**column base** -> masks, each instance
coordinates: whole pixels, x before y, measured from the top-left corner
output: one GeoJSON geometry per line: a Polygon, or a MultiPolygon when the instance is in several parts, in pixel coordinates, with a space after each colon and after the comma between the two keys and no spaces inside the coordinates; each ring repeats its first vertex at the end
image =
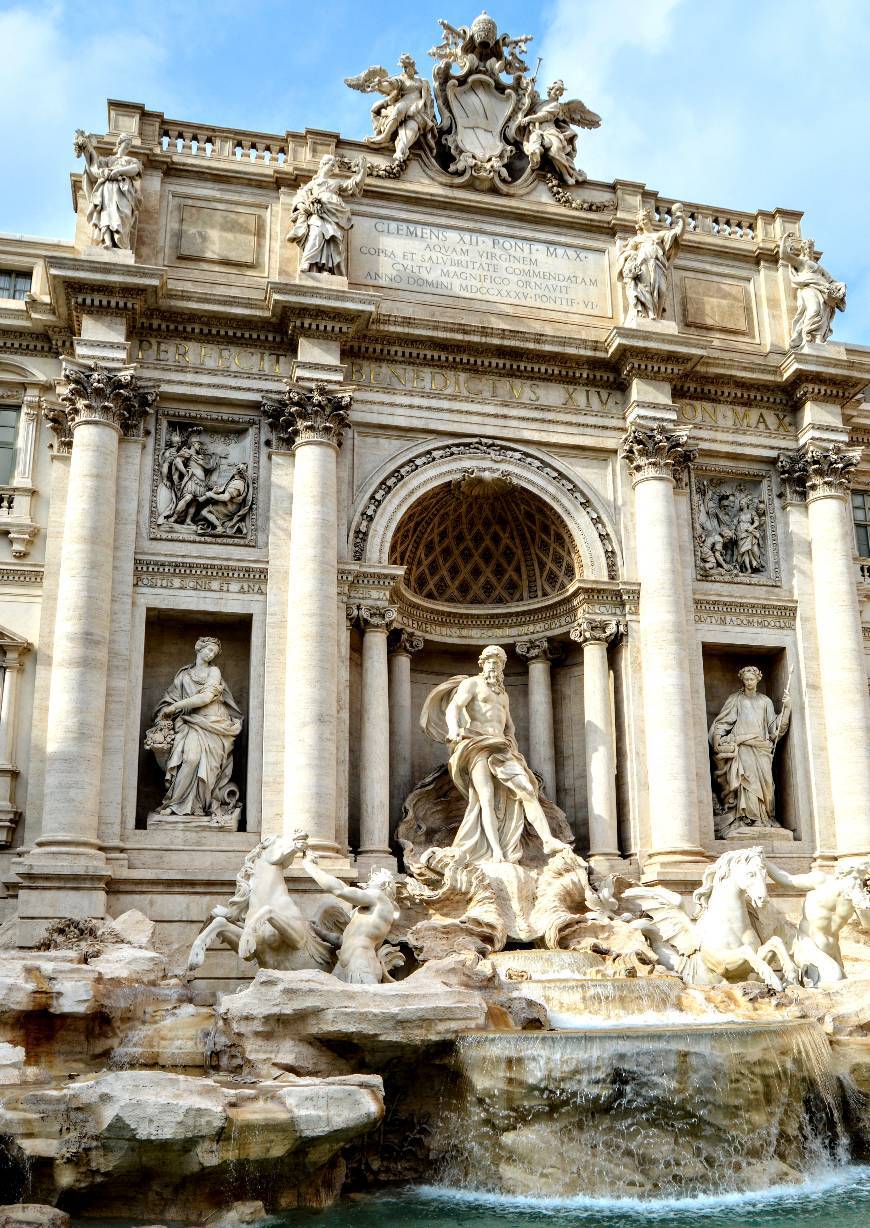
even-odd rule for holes
{"type": "Polygon", "coordinates": [[[384,868],[396,873],[398,869],[397,858],[387,849],[365,849],[358,852],[356,858],[356,864],[361,880],[367,878],[373,868],[384,868]]]}
{"type": "Polygon", "coordinates": [[[19,941],[24,945],[32,945],[41,938],[48,922],[70,918],[102,920],[107,914],[107,885],[112,876],[111,869],[101,851],[91,850],[89,860],[68,855],[65,850],[53,852],[36,849],[13,868],[20,883],[18,898],[19,941]]]}
{"type": "Polygon", "coordinates": [[[627,874],[628,862],[618,851],[606,851],[590,852],[586,859],[593,869],[601,875],[606,875],[619,873],[627,874]]]}
{"type": "Polygon", "coordinates": [[[641,882],[645,885],[662,885],[676,890],[695,889],[699,884],[704,872],[712,859],[701,847],[685,847],[683,848],[654,850],[642,859],[641,882]]]}

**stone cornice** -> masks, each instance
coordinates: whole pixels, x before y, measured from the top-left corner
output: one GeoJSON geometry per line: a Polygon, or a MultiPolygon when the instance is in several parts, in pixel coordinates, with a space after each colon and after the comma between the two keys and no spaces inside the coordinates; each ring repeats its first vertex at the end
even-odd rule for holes
{"type": "Polygon", "coordinates": [[[81,257],[73,258],[54,257],[47,262],[47,272],[53,305],[60,325],[70,327],[77,335],[81,330],[82,313],[124,315],[131,330],[146,306],[153,306],[165,289],[166,273],[164,268],[81,257]]]}
{"type": "Polygon", "coordinates": [[[708,596],[695,596],[693,602],[694,622],[698,625],[746,627],[755,626],[771,629],[791,629],[795,626],[798,605],[797,601],[773,600],[768,602],[756,599],[746,600],[730,595],[726,597],[708,596]]]}
{"type": "Polygon", "coordinates": [[[343,337],[366,330],[375,314],[379,300],[360,291],[329,287],[325,284],[290,283],[269,281],[266,288],[266,306],[271,318],[288,327],[303,331],[343,337]]]}
{"type": "Polygon", "coordinates": [[[653,327],[643,328],[616,326],[610,330],[606,340],[606,354],[619,371],[620,377],[626,383],[636,377],[665,381],[672,381],[684,375],[698,364],[705,355],[705,348],[698,340],[653,327]]]}
{"type": "Polygon", "coordinates": [[[693,400],[731,404],[768,406],[774,408],[790,408],[792,403],[789,395],[776,378],[771,383],[745,382],[728,376],[695,372],[688,376],[675,381],[672,390],[673,400],[693,400]]]}
{"type": "Polygon", "coordinates": [[[860,359],[853,354],[847,357],[841,346],[819,344],[805,350],[791,350],[780,364],[780,376],[790,396],[799,407],[810,401],[819,401],[842,405],[849,401],[870,383],[870,357],[862,355],[860,359]]]}

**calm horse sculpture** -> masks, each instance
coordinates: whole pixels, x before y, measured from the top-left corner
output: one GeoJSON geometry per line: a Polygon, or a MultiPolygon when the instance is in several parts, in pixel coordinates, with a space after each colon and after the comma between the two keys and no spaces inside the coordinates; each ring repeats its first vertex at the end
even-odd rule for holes
{"type": "Polygon", "coordinates": [[[767,901],[766,866],[762,848],[756,847],[728,851],[705,870],[701,886],[692,894],[693,905],[674,892],[660,887],[636,887],[628,889],[623,896],[639,904],[653,921],[640,920],[634,923],[642,930],[664,966],[680,975],[687,984],[707,986],[740,981],[755,972],[770,989],[781,991],[784,983],[797,983],[799,972],[780,937],[775,936],[762,943],[750,910],[761,910],[767,901]],[[783,979],[772,969],[771,962],[778,964],[783,979]]]}
{"type": "Polygon", "coordinates": [[[298,857],[307,853],[307,835],[297,832],[293,837],[267,836],[247,856],[236,880],[236,892],[228,905],[214,908],[209,921],[193,943],[187,965],[189,973],[201,967],[210,944],[218,940],[236,951],[242,959],[256,961],[259,967],[280,970],[318,968],[329,971],[336,959],[332,947],[322,940],[291,898],[284,877],[284,870],[298,857]]]}

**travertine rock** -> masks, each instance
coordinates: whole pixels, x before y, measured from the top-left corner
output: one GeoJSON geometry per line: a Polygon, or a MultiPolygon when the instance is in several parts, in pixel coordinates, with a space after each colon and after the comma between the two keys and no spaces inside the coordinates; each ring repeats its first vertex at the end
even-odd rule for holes
{"type": "Polygon", "coordinates": [[[119,937],[122,942],[128,945],[143,948],[153,948],[156,934],[156,924],[137,909],[130,909],[111,921],[111,928],[119,937]]]}
{"type": "Polygon", "coordinates": [[[346,984],[322,972],[282,972],[261,969],[248,989],[222,999],[217,1011],[222,1031],[216,1039],[216,1048],[238,1053],[245,1068],[263,1071],[276,1067],[307,1073],[324,1062],[330,1065],[338,1058],[351,1058],[356,1067],[376,1068],[379,1063],[407,1053],[423,1054],[428,1049],[451,1042],[458,1033],[485,1027],[486,1005],[483,995],[470,989],[448,987],[430,974],[415,973],[401,982],[376,986],[346,984]]]}
{"type": "Polygon", "coordinates": [[[56,1207],[31,1203],[21,1203],[0,1206],[0,1228],[67,1228],[71,1216],[56,1207]]]}
{"type": "Polygon", "coordinates": [[[209,1079],[152,1071],[117,1071],[74,1082],[59,1089],[22,1090],[17,1096],[7,1096],[0,1108],[0,1132],[15,1136],[8,1152],[12,1163],[28,1170],[34,1195],[53,1202],[62,1192],[70,1205],[85,1213],[128,1216],[131,1181],[135,1181],[139,1214],[200,1222],[246,1192],[252,1174],[274,1208],[296,1201],[298,1188],[317,1174],[344,1143],[377,1125],[383,1113],[382,1083],[375,1075],[329,1080],[292,1079],[254,1086],[219,1084],[209,1079]]]}

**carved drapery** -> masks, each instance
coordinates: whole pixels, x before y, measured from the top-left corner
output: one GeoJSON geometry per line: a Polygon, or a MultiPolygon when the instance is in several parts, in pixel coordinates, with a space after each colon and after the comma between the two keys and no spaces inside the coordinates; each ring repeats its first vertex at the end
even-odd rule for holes
{"type": "Polygon", "coordinates": [[[344,430],[348,425],[352,394],[348,392],[333,392],[325,383],[316,383],[310,388],[289,383],[284,397],[280,401],[264,400],[262,404],[265,415],[273,429],[280,447],[293,448],[306,442],[323,442],[340,449],[344,430]]]}
{"type": "Polygon", "coordinates": [[[48,408],[44,412],[62,447],[80,423],[104,423],[117,429],[123,436],[132,437],[139,431],[145,414],[153,407],[159,395],[155,386],[140,380],[132,370],[111,370],[95,364],[79,364],[65,359],[62,369],[64,384],[59,387],[58,394],[62,409],[48,408]]]}
{"type": "Polygon", "coordinates": [[[658,424],[649,428],[631,427],[624,436],[621,447],[621,454],[628,463],[634,487],[647,479],[670,478],[676,483],[680,481],[686,469],[697,457],[697,449],[688,446],[688,433],[680,431],[669,431],[665,426],[658,424]]]}

